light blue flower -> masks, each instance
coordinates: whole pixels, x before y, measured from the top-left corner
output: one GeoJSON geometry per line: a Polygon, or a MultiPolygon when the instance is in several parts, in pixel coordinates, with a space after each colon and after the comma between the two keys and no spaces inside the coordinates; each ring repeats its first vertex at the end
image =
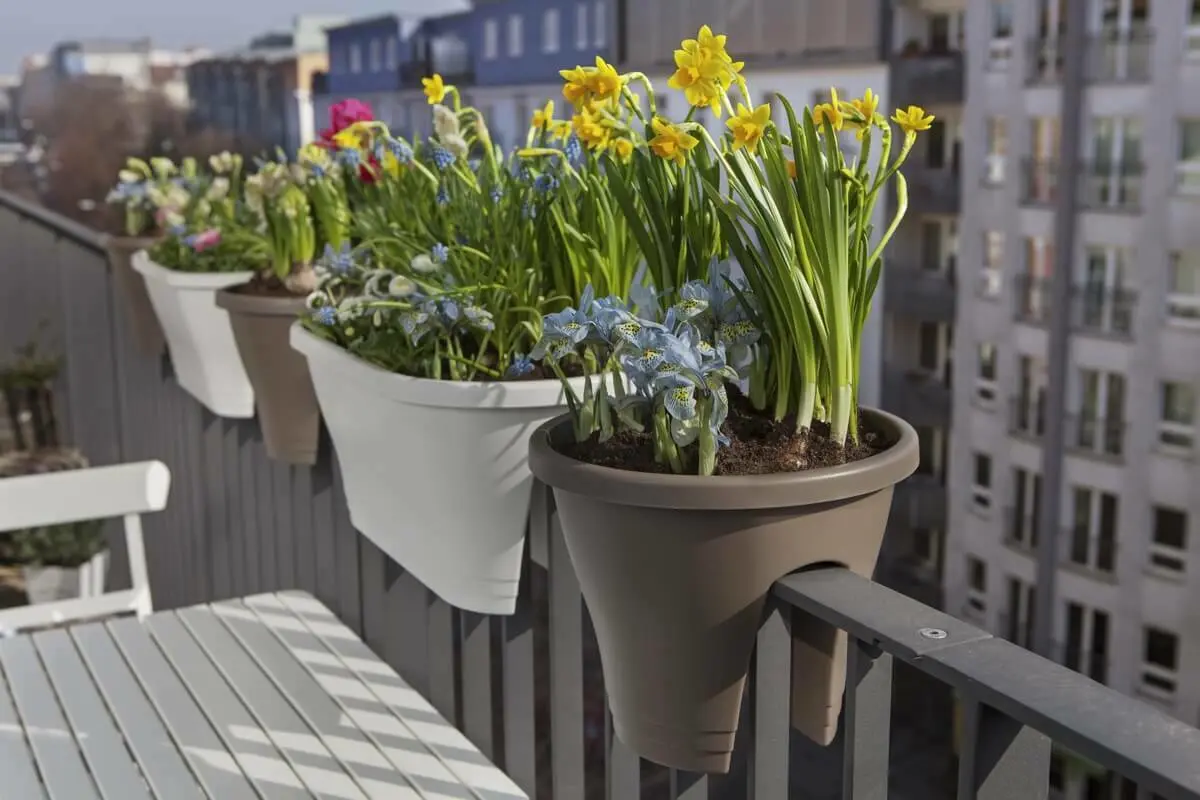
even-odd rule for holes
{"type": "Polygon", "coordinates": [[[337,156],[338,160],[346,166],[352,168],[356,168],[361,166],[361,153],[356,149],[349,148],[338,151],[337,156]]]}
{"type": "Polygon", "coordinates": [[[335,250],[331,244],[326,244],[320,263],[334,273],[344,275],[352,271],[355,265],[354,260],[349,242],[343,242],[339,249],[335,250]]]}
{"type": "Polygon", "coordinates": [[[499,187],[493,187],[490,193],[490,197],[493,203],[499,203],[502,198],[504,194],[503,189],[499,187]]]}
{"type": "Polygon", "coordinates": [[[568,139],[564,147],[564,153],[572,166],[577,166],[583,159],[583,150],[578,136],[573,132],[568,139]]]}
{"type": "Polygon", "coordinates": [[[485,309],[473,304],[467,304],[462,309],[463,317],[472,324],[475,328],[485,331],[491,331],[495,329],[495,325],[493,315],[485,309]]]}
{"type": "Polygon", "coordinates": [[[437,194],[435,199],[438,205],[444,206],[450,204],[450,197],[447,189],[444,185],[439,187],[437,194]]]}
{"type": "Polygon", "coordinates": [[[319,324],[328,327],[334,326],[337,320],[337,313],[334,307],[326,305],[315,309],[312,313],[312,318],[319,324]]]}
{"type": "Polygon", "coordinates": [[[533,185],[535,190],[541,193],[547,193],[551,192],[557,188],[559,184],[558,178],[549,173],[543,173],[535,179],[533,185]]]}
{"type": "Polygon", "coordinates": [[[439,145],[435,144],[431,147],[432,158],[437,169],[444,171],[450,168],[455,163],[455,156],[449,151],[439,145]]]}
{"type": "Polygon", "coordinates": [[[439,242],[434,244],[431,249],[431,256],[434,261],[439,264],[444,264],[447,262],[449,255],[449,248],[445,245],[439,242]]]}
{"type": "Polygon", "coordinates": [[[400,164],[405,165],[409,164],[413,159],[413,150],[407,143],[402,140],[396,139],[389,139],[387,142],[387,147],[400,164]]]}
{"type": "Polygon", "coordinates": [[[510,378],[518,378],[526,376],[534,372],[535,368],[535,363],[530,357],[518,353],[514,357],[505,373],[505,377],[510,378]]]}

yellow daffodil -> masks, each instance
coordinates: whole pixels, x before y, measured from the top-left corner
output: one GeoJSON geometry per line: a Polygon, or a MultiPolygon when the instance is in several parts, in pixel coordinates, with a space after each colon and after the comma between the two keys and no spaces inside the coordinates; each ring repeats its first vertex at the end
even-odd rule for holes
{"type": "Polygon", "coordinates": [[[858,116],[866,120],[868,125],[873,121],[878,109],[879,97],[874,93],[872,89],[867,88],[862,98],[850,100],[850,104],[858,116]]]}
{"type": "Polygon", "coordinates": [[[796,162],[793,160],[788,160],[786,163],[787,170],[789,177],[793,180],[797,179],[798,172],[796,162]]]}
{"type": "Polygon", "coordinates": [[[568,70],[561,70],[560,75],[564,80],[563,95],[567,101],[578,108],[587,98],[589,91],[588,83],[589,77],[588,72],[583,66],[568,70]]]}
{"type": "Polygon", "coordinates": [[[743,66],[742,62],[734,62],[726,50],[727,35],[714,35],[708,25],[700,27],[696,40],[687,40],[683,43],[685,47],[693,42],[696,46],[729,65],[733,73],[740,72],[743,66]]]}
{"type": "Polygon", "coordinates": [[[435,74],[431,77],[422,79],[423,90],[430,105],[442,103],[447,93],[447,88],[441,75],[435,74]]]}
{"type": "Polygon", "coordinates": [[[351,126],[335,134],[333,138],[335,144],[339,149],[358,150],[363,149],[366,143],[364,138],[361,132],[356,130],[351,126]]]}
{"type": "Polygon", "coordinates": [[[746,106],[739,103],[736,110],[736,114],[726,123],[733,135],[733,147],[735,151],[745,147],[754,154],[770,123],[771,110],[769,104],[763,104],[752,110],[746,106]]]}
{"type": "Polygon", "coordinates": [[[682,166],[685,162],[688,153],[700,142],[681,128],[659,117],[655,117],[652,122],[653,130],[656,135],[649,142],[652,151],[658,156],[682,166]]]}
{"type": "Polygon", "coordinates": [[[619,96],[622,83],[622,79],[616,69],[598,55],[595,60],[595,68],[587,72],[586,86],[590,93],[600,100],[608,100],[619,96]]]}
{"type": "Polygon", "coordinates": [[[845,117],[838,97],[836,88],[831,88],[831,102],[820,104],[813,109],[813,120],[818,129],[822,128],[826,122],[830,123],[834,131],[841,131],[845,123],[845,117]]]}
{"type": "Polygon", "coordinates": [[[914,134],[919,131],[924,131],[930,128],[935,117],[926,113],[920,106],[910,105],[907,109],[903,110],[898,109],[892,118],[906,134],[914,134]]]}
{"type": "Polygon", "coordinates": [[[633,155],[634,149],[634,145],[631,140],[623,138],[615,138],[610,144],[610,149],[616,158],[622,162],[627,163],[633,155]]]}
{"type": "Polygon", "coordinates": [[[718,58],[697,47],[675,51],[676,72],[669,78],[668,85],[677,90],[683,91],[690,106],[711,108],[718,117],[721,112],[721,97],[724,90],[722,84],[727,68],[718,58]]]}
{"type": "Polygon", "coordinates": [[[547,129],[552,125],[554,121],[553,117],[555,108],[555,104],[553,100],[549,100],[542,109],[535,110],[532,120],[532,127],[539,130],[547,129]]]}
{"type": "Polygon", "coordinates": [[[551,123],[550,132],[552,137],[566,141],[570,136],[573,130],[572,122],[563,120],[556,120],[551,123]]]}
{"type": "Polygon", "coordinates": [[[572,119],[572,126],[575,133],[583,144],[590,149],[599,150],[607,146],[612,134],[612,123],[599,114],[585,108],[572,119]]]}
{"type": "Polygon", "coordinates": [[[300,163],[308,165],[326,166],[330,160],[328,151],[324,148],[314,143],[310,143],[301,148],[298,155],[300,163]]]}
{"type": "Polygon", "coordinates": [[[381,161],[383,172],[387,175],[394,178],[398,176],[402,170],[402,166],[395,154],[389,150],[385,150],[381,161]]]}

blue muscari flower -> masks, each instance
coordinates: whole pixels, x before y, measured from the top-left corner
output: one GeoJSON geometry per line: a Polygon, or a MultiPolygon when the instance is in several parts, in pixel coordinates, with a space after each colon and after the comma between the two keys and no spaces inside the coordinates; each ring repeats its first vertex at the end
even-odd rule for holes
{"type": "Polygon", "coordinates": [[[327,174],[325,168],[318,164],[310,164],[309,167],[314,177],[318,179],[324,178],[327,174]]]}
{"type": "Polygon", "coordinates": [[[544,173],[536,177],[533,184],[536,191],[547,193],[552,191],[557,188],[559,181],[554,175],[548,173],[544,173]]]}
{"type": "Polygon", "coordinates": [[[456,322],[460,316],[460,307],[457,301],[452,298],[447,298],[440,301],[440,306],[439,310],[444,319],[450,323],[456,322]]]}
{"type": "Polygon", "coordinates": [[[332,326],[336,323],[337,317],[336,311],[334,307],[326,305],[318,308],[313,311],[312,316],[315,321],[320,324],[328,327],[332,326]]]}
{"type": "Polygon", "coordinates": [[[583,159],[583,150],[580,141],[575,133],[572,133],[568,139],[564,147],[564,152],[570,163],[574,166],[579,164],[583,159]]]}
{"type": "Polygon", "coordinates": [[[452,153],[439,145],[432,145],[432,156],[435,166],[440,170],[445,171],[453,165],[455,158],[452,153]]]}
{"type": "Polygon", "coordinates": [[[519,378],[531,374],[535,368],[535,363],[531,358],[523,354],[517,353],[510,364],[504,375],[509,378],[519,378]]]}
{"type": "Polygon", "coordinates": [[[338,250],[334,250],[331,244],[326,244],[321,260],[322,264],[332,271],[339,274],[347,274],[354,268],[355,263],[349,242],[343,242],[338,250]]]}
{"type": "Polygon", "coordinates": [[[472,172],[477,172],[481,165],[481,161],[477,158],[473,158],[468,161],[468,165],[472,172]]]}
{"type": "Polygon", "coordinates": [[[487,310],[473,304],[469,304],[463,307],[463,316],[478,329],[486,331],[494,330],[495,326],[492,314],[487,310]]]}
{"type": "Polygon", "coordinates": [[[409,164],[413,159],[413,149],[405,142],[398,139],[389,139],[386,143],[387,147],[400,164],[405,165],[409,164]]]}
{"type": "Polygon", "coordinates": [[[354,149],[343,149],[338,151],[337,157],[346,167],[355,168],[361,166],[361,156],[358,150],[354,149]]]}
{"type": "Polygon", "coordinates": [[[490,193],[490,197],[493,203],[499,203],[502,198],[504,194],[503,189],[499,187],[493,187],[490,193]]]}
{"type": "Polygon", "coordinates": [[[435,198],[438,205],[444,206],[450,204],[450,198],[448,190],[445,186],[440,186],[435,198]]]}
{"type": "Polygon", "coordinates": [[[433,245],[431,249],[431,256],[434,261],[439,264],[444,264],[447,262],[449,255],[449,250],[447,246],[439,242],[433,245]]]}
{"type": "Polygon", "coordinates": [[[180,224],[177,224],[169,226],[168,232],[171,236],[180,237],[186,233],[186,226],[180,224]]]}

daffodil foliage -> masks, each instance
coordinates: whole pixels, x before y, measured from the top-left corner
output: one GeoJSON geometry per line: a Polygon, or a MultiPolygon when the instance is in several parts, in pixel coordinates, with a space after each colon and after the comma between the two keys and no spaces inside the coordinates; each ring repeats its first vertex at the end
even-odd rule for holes
{"type": "Polygon", "coordinates": [[[760,333],[747,311],[756,307],[749,287],[732,280],[725,265],[713,265],[708,281],[690,281],[672,294],[679,299],[671,305],[652,286],[642,285],[632,302],[612,296],[597,300],[589,286],[576,306],[545,317],[542,336],[530,357],[548,363],[561,375],[575,365],[586,375],[582,398],[565,378],[563,382],[578,442],[595,437],[604,443],[620,428],[646,434],[652,438],[655,460],[677,473],[712,475],[719,446],[728,443],[721,429],[730,408],[726,386],[747,377],[755,359],[760,333]]]}

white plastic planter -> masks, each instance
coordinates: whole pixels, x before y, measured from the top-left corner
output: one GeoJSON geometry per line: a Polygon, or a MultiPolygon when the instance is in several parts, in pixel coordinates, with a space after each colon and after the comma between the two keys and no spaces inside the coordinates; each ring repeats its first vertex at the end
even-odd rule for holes
{"type": "Polygon", "coordinates": [[[478,613],[505,615],[515,612],[532,482],[527,464],[529,436],[540,424],[564,412],[566,404],[560,381],[472,382],[436,381],[394,374],[367,363],[295,324],[291,330],[291,345],[307,357],[316,394],[342,470],[351,521],[358,530],[449,604],[478,613]]]}
{"type": "Polygon", "coordinates": [[[227,273],[187,273],[167,269],[153,262],[143,250],[132,257],[132,267],[144,277],[148,293],[163,330],[178,382],[189,393],[216,415],[231,418],[251,418],[254,414],[254,394],[236,346],[228,313],[215,304],[217,290],[247,282],[254,275],[250,271],[227,273]]]}
{"type": "Polygon", "coordinates": [[[102,551],[86,562],[76,567],[38,566],[26,566],[21,569],[29,604],[35,605],[73,599],[97,597],[104,593],[105,581],[109,555],[108,551],[102,551]]]}

